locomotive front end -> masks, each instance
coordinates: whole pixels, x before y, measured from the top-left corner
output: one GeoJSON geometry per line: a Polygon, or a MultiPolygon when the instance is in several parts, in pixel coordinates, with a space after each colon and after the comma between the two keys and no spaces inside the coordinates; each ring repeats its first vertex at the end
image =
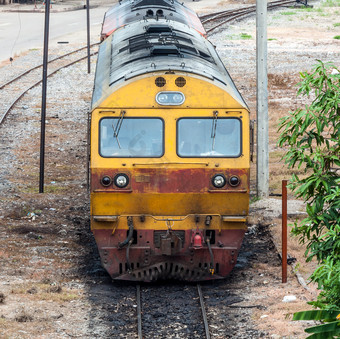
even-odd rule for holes
{"type": "Polygon", "coordinates": [[[147,281],[172,278],[193,281],[222,278],[227,276],[235,264],[246,228],[249,200],[249,111],[229,92],[222,85],[218,86],[212,81],[186,73],[169,74],[164,72],[144,75],[125,83],[92,112],[91,143],[91,226],[101,255],[102,263],[113,279],[147,281]]]}
{"type": "Polygon", "coordinates": [[[227,276],[235,264],[245,231],[249,202],[249,111],[213,46],[205,37],[205,31],[197,15],[176,0],[122,0],[107,12],[103,24],[101,45],[99,50],[92,103],[90,168],[91,172],[91,225],[103,264],[113,279],[144,281],[173,278],[194,281],[222,278],[227,276]]]}

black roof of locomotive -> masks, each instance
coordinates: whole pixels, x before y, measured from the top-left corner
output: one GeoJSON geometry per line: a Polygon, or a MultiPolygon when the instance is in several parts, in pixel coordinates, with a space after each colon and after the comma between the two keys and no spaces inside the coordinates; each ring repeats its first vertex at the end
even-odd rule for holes
{"type": "MultiPolygon", "coordinates": [[[[93,108],[97,106],[114,91],[115,86],[134,77],[148,73],[153,73],[159,71],[177,71],[190,73],[202,76],[228,87],[228,91],[245,107],[247,107],[211,43],[194,29],[182,23],[159,18],[143,18],[124,26],[117,30],[102,43],[99,50],[94,91],[92,101],[93,108]]],[[[136,3],[140,6],[152,3],[171,2],[171,0],[143,0],[136,3]]]]}

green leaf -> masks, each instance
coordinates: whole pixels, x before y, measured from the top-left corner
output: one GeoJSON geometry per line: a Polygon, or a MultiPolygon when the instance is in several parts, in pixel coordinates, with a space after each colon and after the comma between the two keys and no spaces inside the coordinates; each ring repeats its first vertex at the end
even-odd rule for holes
{"type": "Polygon", "coordinates": [[[340,312],[340,308],[339,310],[332,311],[326,310],[314,310],[302,311],[294,313],[293,320],[293,321],[306,320],[314,320],[331,319],[335,319],[340,312]]]}
{"type": "Polygon", "coordinates": [[[334,321],[328,323],[315,326],[305,329],[305,332],[308,333],[321,333],[325,334],[327,333],[335,335],[335,334],[340,333],[340,325],[339,327],[340,322],[338,321],[334,321]]]}
{"type": "MultiPolygon", "coordinates": [[[[332,339],[334,338],[334,334],[330,333],[317,333],[313,334],[307,337],[306,339],[332,339]]],[[[340,332],[335,333],[337,334],[340,332]]]]}

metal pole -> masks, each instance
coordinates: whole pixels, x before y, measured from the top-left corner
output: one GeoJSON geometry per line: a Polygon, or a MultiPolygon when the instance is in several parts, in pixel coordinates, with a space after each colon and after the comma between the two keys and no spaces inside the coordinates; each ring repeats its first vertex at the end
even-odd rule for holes
{"type": "Polygon", "coordinates": [[[88,73],[89,75],[91,71],[90,58],[90,13],[89,0],[86,0],[86,4],[87,18],[87,45],[88,63],[88,73]]]}
{"type": "Polygon", "coordinates": [[[267,0],[256,0],[256,24],[257,40],[256,38],[257,46],[256,50],[257,58],[257,193],[259,197],[267,197],[269,194],[269,149],[268,144],[269,144],[268,121],[268,90],[267,67],[267,0]]]}
{"type": "Polygon", "coordinates": [[[45,131],[46,109],[46,104],[47,82],[47,77],[48,55],[49,28],[50,4],[50,0],[45,0],[45,18],[44,41],[43,64],[42,94],[41,117],[41,125],[40,148],[40,162],[39,185],[39,193],[44,193],[44,169],[45,147],[45,131]]]}
{"type": "Polygon", "coordinates": [[[287,283],[287,180],[282,180],[282,283],[287,283]]]}

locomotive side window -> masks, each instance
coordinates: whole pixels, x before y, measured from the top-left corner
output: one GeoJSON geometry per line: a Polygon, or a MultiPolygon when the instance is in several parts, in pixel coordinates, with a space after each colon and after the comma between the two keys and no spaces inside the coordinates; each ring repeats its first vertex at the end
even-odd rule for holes
{"type": "Polygon", "coordinates": [[[102,157],[161,157],[164,152],[164,123],[162,119],[158,118],[118,118],[101,118],[99,125],[99,152],[102,157]]]}
{"type": "Polygon", "coordinates": [[[242,127],[241,120],[237,118],[183,118],[178,120],[177,127],[177,154],[181,157],[239,157],[242,151],[241,128],[242,127]]]}

